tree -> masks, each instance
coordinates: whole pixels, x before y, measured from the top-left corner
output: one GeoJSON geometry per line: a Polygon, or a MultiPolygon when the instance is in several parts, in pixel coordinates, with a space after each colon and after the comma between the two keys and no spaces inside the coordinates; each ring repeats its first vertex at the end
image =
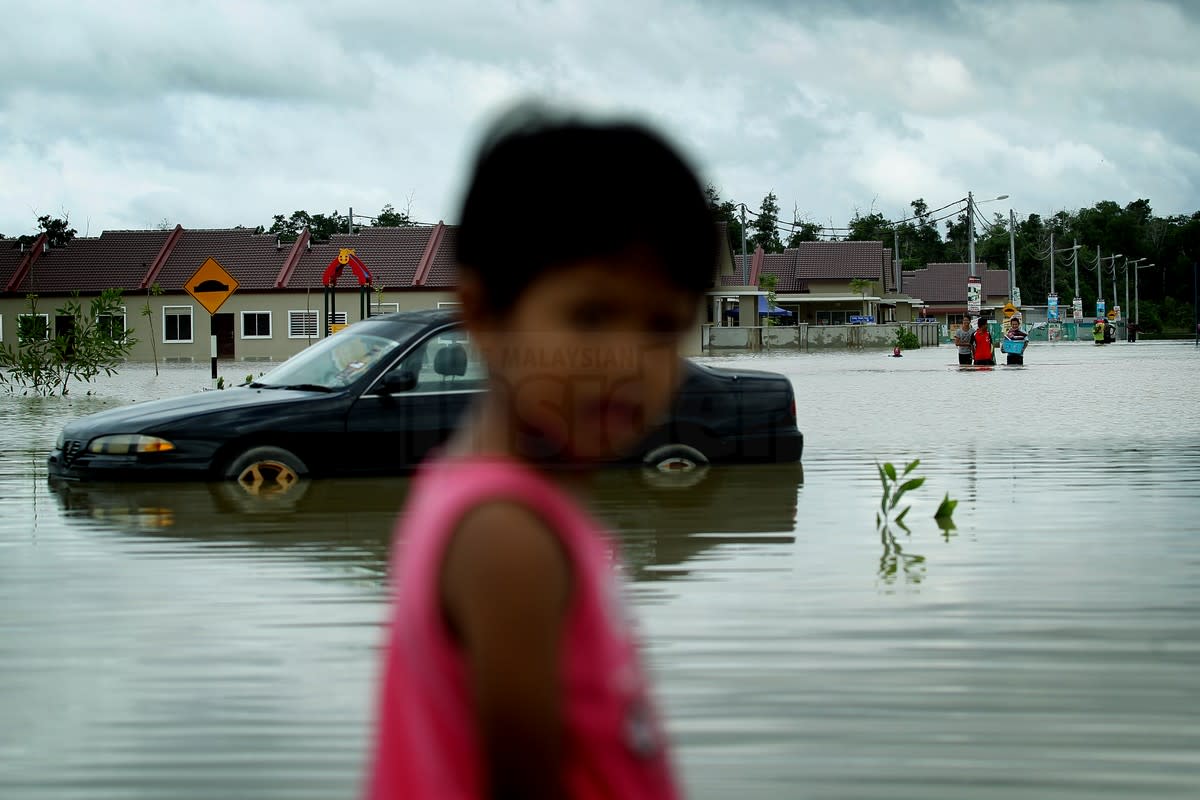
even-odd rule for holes
{"type": "Polygon", "coordinates": [[[136,342],[131,331],[123,327],[122,294],[120,289],[106,289],[90,301],[86,312],[77,291],[55,312],[55,335],[51,337],[48,322],[38,311],[38,295],[27,295],[28,313],[18,317],[18,341],[14,344],[0,344],[0,383],[11,392],[20,389],[44,395],[68,393],[71,379],[89,383],[102,373],[112,376],[136,342]]]}
{"type": "Polygon", "coordinates": [[[332,235],[347,232],[347,218],[335,210],[327,214],[311,214],[303,210],[296,210],[288,218],[281,214],[274,215],[272,225],[266,232],[276,234],[281,242],[294,242],[304,228],[309,229],[313,241],[327,241],[332,235]]]}
{"type": "Polygon", "coordinates": [[[710,183],[704,189],[710,212],[715,222],[725,222],[728,236],[728,242],[731,250],[739,255],[742,251],[742,227],[739,212],[739,206],[731,201],[722,201],[716,187],[710,183]]]}
{"type": "MultiPolygon", "coordinates": [[[[774,311],[777,295],[776,289],[777,283],[777,276],[772,274],[759,275],[759,288],[766,291],[766,304],[768,312],[774,311]]],[[[776,321],[774,316],[767,315],[764,320],[764,324],[768,326],[774,326],[776,321]]]]}
{"type": "Polygon", "coordinates": [[[398,213],[390,203],[385,205],[374,219],[373,223],[375,227],[411,227],[415,225],[410,216],[410,208],[398,213]]]}
{"type": "Polygon", "coordinates": [[[873,287],[874,281],[862,278],[855,278],[850,281],[850,287],[852,292],[860,294],[862,298],[862,313],[865,317],[868,313],[866,297],[866,292],[873,287]]]}
{"type": "Polygon", "coordinates": [[[792,232],[789,236],[787,243],[787,248],[795,248],[802,242],[819,241],[823,228],[820,224],[807,219],[802,219],[799,214],[798,208],[794,208],[793,215],[792,232]]]}
{"type": "Polygon", "coordinates": [[[778,253],[783,251],[784,247],[779,235],[779,213],[780,209],[774,192],[770,192],[763,199],[758,213],[753,221],[749,222],[748,227],[752,233],[749,237],[749,250],[761,246],[766,253],[778,253]]]}
{"type": "Polygon", "coordinates": [[[38,234],[28,234],[17,237],[16,242],[17,246],[33,244],[43,232],[47,235],[47,244],[51,247],[63,247],[76,237],[77,231],[69,225],[69,215],[65,214],[60,218],[43,215],[37,218],[38,234]]]}
{"type": "Polygon", "coordinates": [[[865,216],[857,211],[849,224],[849,234],[847,238],[850,241],[869,241],[892,242],[892,223],[884,218],[880,212],[874,212],[865,216]]]}

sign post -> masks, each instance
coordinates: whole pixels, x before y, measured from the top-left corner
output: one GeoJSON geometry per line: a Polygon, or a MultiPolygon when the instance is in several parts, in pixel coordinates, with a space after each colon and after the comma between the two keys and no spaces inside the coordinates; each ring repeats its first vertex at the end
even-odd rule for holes
{"type": "Polygon", "coordinates": [[[977,315],[981,314],[982,288],[982,283],[980,278],[976,276],[972,276],[968,278],[967,287],[967,308],[968,314],[977,315]]]}
{"type": "Polygon", "coordinates": [[[1055,322],[1059,321],[1059,314],[1058,297],[1056,293],[1052,293],[1048,296],[1047,309],[1047,322],[1055,322]]]}
{"type": "Polygon", "coordinates": [[[211,374],[214,390],[218,384],[217,365],[218,347],[217,336],[212,331],[211,318],[240,285],[216,260],[209,257],[184,284],[185,290],[210,313],[210,346],[211,374]]]}

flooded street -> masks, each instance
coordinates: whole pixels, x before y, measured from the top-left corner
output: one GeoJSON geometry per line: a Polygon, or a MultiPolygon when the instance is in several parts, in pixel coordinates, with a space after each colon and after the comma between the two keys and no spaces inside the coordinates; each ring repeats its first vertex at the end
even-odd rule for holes
{"type": "MultiPolygon", "coordinates": [[[[1191,344],[1142,342],[1097,348],[1089,344],[1031,345],[1024,368],[960,371],[948,345],[905,353],[768,354],[704,360],[783,371],[793,379],[805,445],[804,465],[714,468],[691,487],[661,486],[628,469],[606,473],[597,480],[595,511],[619,531],[634,580],[631,588],[689,796],[697,798],[1195,798],[1200,788],[1200,353],[1191,344]],[[910,493],[909,531],[875,527],[881,491],[875,462],[917,459],[925,485],[910,493]],[[951,530],[940,530],[932,514],[945,493],[960,501],[951,530]]],[[[298,494],[262,502],[227,484],[48,486],[45,458],[64,422],[114,404],[199,390],[209,384],[206,365],[130,366],[85,397],[77,386],[69,398],[0,398],[0,796],[18,798],[323,798],[355,796],[362,769],[385,602],[384,581],[390,530],[408,487],[403,479],[310,482],[298,494]]],[[[262,364],[221,366],[227,378],[261,370],[262,364]]]]}

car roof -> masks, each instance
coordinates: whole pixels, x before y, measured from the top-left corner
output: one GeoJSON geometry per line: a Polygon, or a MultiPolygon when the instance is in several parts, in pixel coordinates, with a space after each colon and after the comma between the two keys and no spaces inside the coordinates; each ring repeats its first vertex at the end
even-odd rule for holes
{"type": "Polygon", "coordinates": [[[421,309],[395,312],[370,317],[372,321],[413,323],[429,325],[438,325],[458,320],[458,312],[453,309],[421,309]]]}

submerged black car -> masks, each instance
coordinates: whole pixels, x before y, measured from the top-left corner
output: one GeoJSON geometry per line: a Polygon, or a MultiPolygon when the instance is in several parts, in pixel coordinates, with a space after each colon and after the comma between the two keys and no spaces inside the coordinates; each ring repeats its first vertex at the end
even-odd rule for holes
{"type": "MultiPolygon", "coordinates": [[[[135,404],[94,414],[66,424],[49,459],[50,477],[87,480],[140,479],[236,479],[248,488],[285,486],[303,477],[404,473],[449,436],[474,396],[484,390],[484,366],[452,311],[398,312],[364,320],[300,352],[258,380],[241,387],[135,404]]],[[[631,459],[662,470],[684,470],[707,463],[799,461],[804,439],[797,428],[794,394],[788,378],[774,373],[713,368],[688,361],[684,381],[668,418],[631,454],[631,459]]]]}

